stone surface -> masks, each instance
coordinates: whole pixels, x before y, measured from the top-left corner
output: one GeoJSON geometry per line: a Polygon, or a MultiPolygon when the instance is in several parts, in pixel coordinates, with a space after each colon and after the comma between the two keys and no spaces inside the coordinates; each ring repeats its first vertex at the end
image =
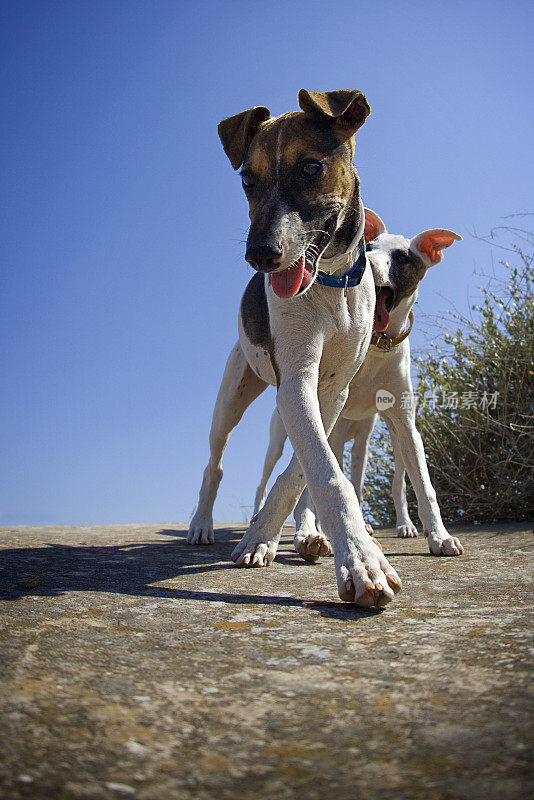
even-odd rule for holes
{"type": "Polygon", "coordinates": [[[532,797],[532,734],[531,651],[532,526],[520,525],[458,531],[467,551],[463,558],[431,558],[423,538],[399,540],[388,530],[377,535],[404,582],[404,590],[384,612],[361,610],[337,601],[332,558],[310,566],[291,551],[292,530],[287,526],[277,561],[268,569],[238,570],[227,559],[244,526],[220,526],[216,546],[196,548],[185,545],[185,526],[136,526],[0,529],[1,597],[1,706],[0,797],[11,798],[99,798],[266,800],[380,797],[457,799],[532,797]]]}

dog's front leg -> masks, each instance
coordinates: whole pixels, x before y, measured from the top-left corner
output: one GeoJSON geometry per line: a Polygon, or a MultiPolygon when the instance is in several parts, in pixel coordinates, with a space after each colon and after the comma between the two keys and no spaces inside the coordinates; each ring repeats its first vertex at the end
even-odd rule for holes
{"type": "Polygon", "coordinates": [[[349,429],[349,435],[346,439],[354,437],[353,444],[351,450],[351,459],[350,463],[351,471],[351,481],[355,489],[358,499],[361,505],[363,498],[363,490],[368,457],[368,448],[371,437],[376,421],[376,415],[357,421],[353,421],[349,429]]]}
{"type": "MultiPolygon", "coordinates": [[[[378,416],[374,415],[365,419],[356,421],[343,420],[338,420],[330,439],[334,451],[337,456],[336,446],[333,441],[336,430],[341,421],[347,423],[345,430],[345,443],[353,438],[353,443],[351,448],[350,465],[350,471],[351,481],[355,489],[358,501],[362,507],[363,499],[363,490],[368,457],[368,448],[372,433],[378,416]]],[[[373,532],[373,528],[371,524],[366,521],[366,529],[371,535],[373,532]]],[[[341,459],[338,454],[338,461],[342,467],[342,447],[341,454],[341,459]]]]}
{"type": "Polygon", "coordinates": [[[387,419],[395,452],[399,450],[417,498],[419,516],[423,525],[424,534],[428,537],[428,543],[430,551],[433,555],[454,556],[461,555],[464,551],[459,539],[450,535],[443,523],[435,492],[430,479],[422,439],[415,425],[415,420],[394,412],[388,412],[387,419]]]}
{"type": "Polygon", "coordinates": [[[296,377],[281,386],[278,395],[278,407],[296,454],[303,468],[310,493],[323,527],[333,546],[339,595],[344,600],[366,606],[382,606],[391,601],[395,592],[400,590],[401,582],[396,572],[367,532],[359,504],[353,486],[343,473],[328,443],[327,437],[345,402],[348,389],[336,394],[332,389],[320,392],[320,405],[313,381],[296,377]]]}
{"type": "Polygon", "coordinates": [[[395,463],[394,474],[392,482],[392,494],[396,515],[396,520],[397,536],[400,538],[413,538],[418,536],[417,528],[410,518],[407,499],[405,474],[406,476],[406,471],[399,444],[394,432],[390,431],[394,452],[394,459],[395,463]]]}
{"type": "MultiPolygon", "coordinates": [[[[376,419],[376,415],[357,422],[340,416],[333,427],[328,441],[341,469],[343,470],[344,447],[346,442],[354,438],[351,454],[351,481],[355,489],[358,501],[361,507],[368,444],[376,419]]],[[[296,532],[294,539],[295,550],[308,562],[316,562],[319,557],[332,554],[332,546],[322,531],[307,488],[306,488],[297,504],[295,511],[296,532]]],[[[373,527],[366,522],[365,527],[369,535],[373,533],[373,527]]],[[[379,541],[372,536],[373,542],[381,548],[379,541]]]]}
{"type": "Polygon", "coordinates": [[[291,513],[305,485],[305,480],[303,472],[297,458],[294,454],[289,465],[277,479],[268,495],[264,505],[252,519],[249,527],[240,541],[231,554],[232,560],[240,567],[254,567],[269,566],[275,558],[284,522],[291,513]]]}
{"type": "Polygon", "coordinates": [[[308,491],[306,487],[296,505],[294,515],[296,530],[294,537],[294,548],[304,560],[310,563],[314,563],[321,557],[331,555],[333,551],[331,544],[320,528],[320,524],[308,491]]]}
{"type": "MultiPolygon", "coordinates": [[[[296,530],[294,538],[294,547],[304,560],[310,563],[314,563],[322,556],[332,555],[333,550],[331,544],[320,528],[320,524],[307,487],[306,486],[296,506],[294,515],[296,526],[296,530]]],[[[342,470],[343,468],[343,453],[345,443],[349,437],[348,435],[351,422],[339,415],[329,435],[329,444],[342,470]]]]}
{"type": "Polygon", "coordinates": [[[296,453],[289,466],[276,482],[264,506],[232,554],[232,558],[241,566],[260,566],[269,564],[274,558],[282,526],[307,482],[322,524],[333,543],[338,589],[341,599],[365,606],[384,606],[402,586],[397,574],[367,532],[353,486],[343,473],[328,443],[327,437],[345,402],[347,391],[322,393],[320,405],[317,390],[317,377],[312,370],[282,380],[277,399],[279,411],[296,453]]]}
{"type": "MultiPolygon", "coordinates": [[[[263,507],[253,519],[248,529],[230,556],[239,567],[269,566],[276,554],[283,524],[294,508],[306,484],[304,471],[297,457],[293,455],[289,465],[276,481],[271,490],[263,507]]],[[[314,398],[314,427],[326,436],[317,397],[317,365],[320,360],[320,348],[316,348],[315,359],[310,358],[311,366],[292,380],[282,379],[277,398],[278,410],[283,423],[283,398],[289,394],[289,405],[294,404],[299,418],[309,412],[297,387],[303,382],[310,383],[310,397],[314,398]]],[[[329,432],[344,403],[346,396],[346,392],[326,408],[325,423],[329,432]]]]}
{"type": "Polygon", "coordinates": [[[392,495],[395,508],[397,535],[400,538],[414,538],[418,536],[417,528],[411,520],[408,507],[406,489],[406,469],[402,455],[401,448],[396,430],[392,419],[385,415],[383,418],[388,428],[394,453],[394,461],[395,465],[392,483],[392,495]]]}

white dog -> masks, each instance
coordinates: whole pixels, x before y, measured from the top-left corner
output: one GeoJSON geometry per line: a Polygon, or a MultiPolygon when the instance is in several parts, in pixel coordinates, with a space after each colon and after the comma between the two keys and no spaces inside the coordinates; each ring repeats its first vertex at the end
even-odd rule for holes
{"type": "MultiPolygon", "coordinates": [[[[374,333],[364,363],[351,382],[347,402],[328,440],[341,466],[345,442],[354,440],[351,453],[351,479],[361,504],[369,440],[379,412],[383,416],[391,436],[395,458],[395,472],[392,489],[397,518],[397,532],[400,537],[417,536],[417,530],[409,517],[404,478],[406,468],[415,490],[420,518],[432,554],[451,556],[463,553],[463,548],[458,538],[450,535],[443,524],[435,493],[430,480],[422,441],[415,424],[415,404],[410,372],[410,348],[408,336],[414,321],[412,307],[417,298],[419,284],[430,267],[442,260],[442,250],[461,238],[457,233],[442,229],[424,231],[411,240],[388,234],[382,220],[372,211],[365,209],[366,223],[365,230],[366,240],[372,238],[367,248],[377,286],[390,286],[395,295],[395,307],[391,312],[386,330],[381,333],[374,333]]],[[[308,561],[331,552],[329,541],[318,531],[314,512],[305,491],[296,509],[295,549],[308,561]]],[[[282,420],[275,409],[270,423],[270,438],[261,481],[256,493],[254,514],[262,507],[267,482],[276,462],[281,456],[286,436],[282,420]]]]}
{"type": "Polygon", "coordinates": [[[277,480],[264,505],[231,555],[238,566],[267,566],[275,557],[283,525],[307,483],[325,532],[332,541],[339,596],[363,606],[384,606],[402,586],[398,575],[367,532],[354,487],[344,475],[327,439],[348,397],[348,385],[362,363],[369,346],[376,306],[387,316],[388,300],[377,298],[372,272],[366,266],[363,207],[360,198],[358,176],[353,162],[355,134],[370,112],[365,96],[359,91],[299,92],[301,111],[272,118],[268,109],[259,106],[223,121],[219,127],[220,138],[234,169],[241,168],[243,186],[249,202],[251,223],[247,243],[246,258],[258,272],[244,291],[239,314],[239,341],[230,354],[216,403],[210,435],[210,460],[205,471],[197,508],[188,535],[189,544],[208,544],[214,541],[212,508],[222,474],[221,459],[230,433],[249,404],[270,384],[278,386],[277,406],[295,453],[288,468],[277,480]]]}

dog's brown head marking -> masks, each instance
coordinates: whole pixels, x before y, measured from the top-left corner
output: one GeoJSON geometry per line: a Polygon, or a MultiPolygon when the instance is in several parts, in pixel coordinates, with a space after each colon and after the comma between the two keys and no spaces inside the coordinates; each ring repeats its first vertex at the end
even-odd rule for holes
{"type": "Polygon", "coordinates": [[[323,253],[328,255],[343,251],[354,235],[359,223],[359,181],[352,159],[354,151],[354,134],[362,126],[370,111],[364,95],[359,91],[310,92],[303,89],[299,94],[300,112],[290,112],[274,118],[263,105],[221,121],[218,133],[234,169],[241,167],[243,186],[249,202],[251,223],[247,244],[246,259],[262,272],[283,272],[305,256],[306,267],[313,271],[318,256],[323,253]]]}

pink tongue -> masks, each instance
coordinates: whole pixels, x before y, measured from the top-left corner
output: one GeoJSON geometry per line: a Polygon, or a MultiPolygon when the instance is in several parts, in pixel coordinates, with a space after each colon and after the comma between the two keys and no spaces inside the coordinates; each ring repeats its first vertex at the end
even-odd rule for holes
{"type": "Polygon", "coordinates": [[[271,285],[273,290],[278,297],[285,299],[295,296],[301,287],[303,281],[305,270],[305,256],[303,255],[295,264],[294,266],[281,272],[271,273],[271,285]]]}
{"type": "Polygon", "coordinates": [[[379,291],[376,296],[376,300],[374,316],[374,324],[373,328],[375,331],[382,332],[387,328],[389,321],[389,313],[386,307],[386,299],[387,295],[385,292],[379,291]]]}

